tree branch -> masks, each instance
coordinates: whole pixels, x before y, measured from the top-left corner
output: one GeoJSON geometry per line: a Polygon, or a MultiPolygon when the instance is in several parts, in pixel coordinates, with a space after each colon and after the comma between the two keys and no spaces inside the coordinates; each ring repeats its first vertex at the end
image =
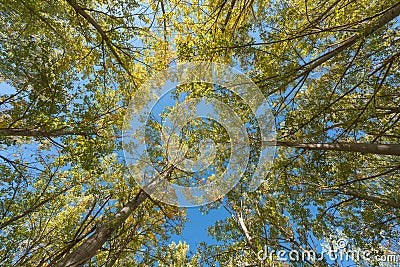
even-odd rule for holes
{"type": "Polygon", "coordinates": [[[105,42],[107,46],[117,61],[126,72],[132,77],[131,73],[127,68],[118,54],[113,45],[111,40],[106,33],[98,23],[86,12],[84,8],[80,7],[75,0],[66,0],[73,8],[73,9],[95,28],[105,42]]]}
{"type": "MultiPolygon", "coordinates": [[[[108,221],[104,223],[96,229],[96,231],[77,248],[73,251],[65,256],[62,260],[55,264],[55,267],[78,267],[82,266],[93,257],[96,255],[103,245],[112,235],[126,220],[149,196],[148,193],[153,191],[159,183],[159,179],[149,183],[147,192],[141,189],[134,199],[131,200],[108,221]]],[[[171,174],[173,170],[173,166],[168,166],[162,175],[165,178],[171,174]]]]}
{"type": "Polygon", "coordinates": [[[20,128],[0,128],[0,136],[8,136],[29,137],[57,137],[71,135],[81,135],[85,136],[94,135],[91,133],[80,132],[72,131],[67,131],[61,128],[62,129],[50,130],[46,131],[40,130],[35,130],[20,128]]]}
{"type": "Polygon", "coordinates": [[[376,197],[369,195],[365,195],[355,191],[348,189],[339,189],[340,192],[346,195],[352,196],[359,199],[366,200],[381,204],[386,205],[391,207],[400,209],[400,203],[396,201],[388,199],[384,199],[376,197]]]}
{"type": "Polygon", "coordinates": [[[280,141],[270,141],[265,143],[267,144],[279,146],[297,148],[309,150],[335,151],[339,151],[356,152],[372,154],[387,155],[393,155],[400,156],[400,145],[396,144],[379,144],[357,143],[339,143],[341,142],[335,143],[303,143],[280,141]]]}

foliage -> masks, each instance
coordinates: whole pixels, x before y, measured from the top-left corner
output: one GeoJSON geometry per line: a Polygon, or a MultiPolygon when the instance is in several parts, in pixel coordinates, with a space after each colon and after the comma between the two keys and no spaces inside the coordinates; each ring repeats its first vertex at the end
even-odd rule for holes
{"type": "MultiPolygon", "coordinates": [[[[142,194],[125,164],[121,150],[121,131],[125,112],[134,93],[145,80],[157,71],[180,62],[200,60],[225,63],[241,69],[254,80],[271,104],[276,118],[278,141],[308,144],[386,144],[396,151],[400,139],[399,46],[399,24],[400,4],[393,0],[369,1],[338,0],[276,1],[269,0],[195,1],[68,0],[64,1],[1,0],[0,5],[0,80],[12,86],[13,91],[0,94],[0,266],[53,266],[81,248],[89,238],[102,229],[110,230],[94,256],[80,263],[86,266],[231,266],[238,262],[252,264],[273,264],[258,260],[257,253],[263,249],[316,249],[315,240],[325,239],[339,230],[358,247],[383,253],[389,251],[399,253],[399,156],[332,150],[312,150],[281,146],[269,173],[265,173],[265,181],[255,192],[247,192],[245,183],[239,185],[222,200],[205,208],[224,207],[232,216],[215,224],[208,230],[221,244],[200,246],[197,254],[190,259],[186,243],[168,243],[169,236],[180,231],[185,221],[185,210],[160,203],[146,196],[124,221],[113,224],[116,214],[142,194]]],[[[251,119],[253,115],[237,96],[198,83],[176,89],[181,93],[190,92],[191,97],[212,97],[227,102],[242,118],[251,119]]],[[[194,134],[184,141],[191,147],[207,136],[229,147],[229,138],[221,126],[197,123],[191,130],[194,134]]],[[[222,171],[229,155],[222,147],[216,164],[222,171]]],[[[291,262],[294,266],[325,265],[333,264],[325,259],[319,262],[291,262]]],[[[184,183],[185,174],[174,169],[170,177],[184,183]]],[[[257,162],[257,147],[254,143],[250,165],[257,162]]],[[[165,166],[165,160],[154,146],[154,158],[161,158],[160,167],[165,166]]],[[[154,122],[149,132],[159,130],[154,122]]],[[[248,133],[258,128],[251,123],[248,133]]],[[[244,181],[252,174],[248,169],[244,181]]]]}

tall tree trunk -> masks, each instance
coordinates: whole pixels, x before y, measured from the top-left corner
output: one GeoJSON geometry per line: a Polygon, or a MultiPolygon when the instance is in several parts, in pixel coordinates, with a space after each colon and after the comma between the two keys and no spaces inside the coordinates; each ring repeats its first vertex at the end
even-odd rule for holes
{"type": "Polygon", "coordinates": [[[365,200],[377,203],[388,206],[393,208],[400,209],[400,203],[394,200],[381,198],[373,196],[360,193],[359,192],[348,189],[339,189],[339,191],[343,194],[348,195],[354,197],[358,199],[365,200]]]}
{"type": "Polygon", "coordinates": [[[87,239],[78,247],[73,251],[68,254],[57,263],[56,262],[55,267],[78,267],[83,265],[89,260],[97,254],[99,250],[107,240],[119,226],[121,226],[126,219],[148,198],[148,194],[145,191],[141,190],[140,191],[133,200],[132,200],[125,206],[121,210],[116,213],[110,221],[104,223],[87,239]]]}
{"type": "Polygon", "coordinates": [[[71,6],[75,11],[75,12],[81,16],[88,22],[93,26],[100,35],[102,39],[106,44],[117,61],[126,72],[132,77],[132,73],[130,72],[117,52],[112,42],[112,41],[100,25],[85,11],[85,9],[78,5],[78,3],[74,0],[66,0],[71,6]]]}
{"type": "Polygon", "coordinates": [[[359,40],[373,33],[391,21],[395,18],[400,15],[400,1],[394,5],[386,10],[378,19],[370,23],[369,24],[362,33],[354,35],[348,39],[342,44],[340,46],[333,50],[310,62],[303,66],[307,69],[296,77],[299,77],[321,65],[335,56],[341,52],[355,44],[359,40]]]}
{"type": "Polygon", "coordinates": [[[160,183],[161,180],[168,178],[174,169],[173,165],[169,166],[161,173],[162,177],[149,182],[149,183],[145,192],[142,188],[133,200],[130,201],[109,220],[105,222],[89,237],[78,247],[73,251],[68,254],[53,266],[57,267],[77,267],[82,266],[93,257],[96,255],[103,245],[112,235],[126,220],[149,196],[148,192],[152,192],[160,183]]]}
{"type": "Polygon", "coordinates": [[[267,144],[279,146],[298,148],[302,149],[311,150],[339,151],[356,152],[373,154],[386,155],[393,155],[400,156],[400,145],[394,144],[379,144],[357,143],[340,143],[342,142],[334,143],[303,143],[293,142],[278,141],[274,142],[267,142],[267,144]]]}
{"type": "Polygon", "coordinates": [[[92,133],[84,132],[72,131],[68,131],[62,128],[61,129],[47,130],[46,131],[37,129],[14,128],[13,128],[0,128],[0,136],[8,136],[29,137],[57,137],[71,135],[80,135],[87,136],[92,135],[92,133]]]}

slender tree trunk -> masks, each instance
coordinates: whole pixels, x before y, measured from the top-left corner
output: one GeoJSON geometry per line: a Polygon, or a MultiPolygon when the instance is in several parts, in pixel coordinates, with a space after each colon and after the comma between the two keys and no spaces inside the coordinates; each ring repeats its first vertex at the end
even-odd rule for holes
{"type": "Polygon", "coordinates": [[[148,198],[148,194],[145,191],[141,190],[140,191],[133,200],[132,200],[124,207],[120,211],[116,213],[110,221],[106,222],[99,227],[95,232],[78,247],[73,251],[68,254],[55,265],[55,267],[78,267],[83,265],[89,260],[96,255],[103,245],[118,227],[122,225],[125,220],[148,198]]]}
{"type": "MultiPolygon", "coordinates": [[[[400,1],[394,5],[386,10],[379,18],[374,21],[369,23],[365,28],[363,32],[356,34],[352,36],[343,42],[340,46],[301,66],[297,69],[295,73],[300,72],[292,78],[295,80],[309,74],[313,70],[331,59],[343,51],[357,43],[360,40],[370,35],[394,19],[400,15],[400,1]]],[[[280,87],[268,93],[270,95],[275,93],[281,90],[280,87]]],[[[293,73],[289,74],[292,75],[293,73]]]]}
{"type": "Polygon", "coordinates": [[[57,137],[71,135],[79,135],[88,136],[92,134],[85,132],[68,131],[64,129],[58,129],[45,131],[36,129],[13,128],[12,128],[0,128],[0,136],[9,136],[30,137],[57,137]]]}
{"type": "Polygon", "coordinates": [[[386,155],[393,155],[400,156],[400,145],[394,144],[379,144],[357,143],[303,143],[293,142],[277,141],[275,142],[266,142],[272,145],[296,148],[310,150],[339,151],[356,152],[373,154],[386,155]]]}
{"type": "Polygon", "coordinates": [[[247,242],[249,245],[249,246],[254,248],[253,241],[253,240],[247,227],[244,220],[242,215],[237,212],[236,213],[236,218],[246,238],[247,242]]]}
{"type": "Polygon", "coordinates": [[[75,12],[81,16],[88,22],[93,26],[100,35],[102,39],[106,44],[117,61],[126,72],[132,77],[132,74],[127,68],[118,54],[111,40],[101,26],[80,6],[78,4],[75,0],[66,0],[71,6],[75,11],[75,12]]]}
{"type": "MultiPolygon", "coordinates": [[[[369,24],[363,32],[359,34],[354,35],[348,39],[341,45],[335,49],[310,62],[304,66],[306,69],[305,73],[312,70],[321,65],[335,56],[341,52],[355,44],[359,40],[373,33],[388,23],[395,18],[400,15],[400,1],[388,9],[375,21],[369,24]]],[[[300,77],[305,74],[302,73],[296,77],[300,77]]]]}
{"type": "Polygon", "coordinates": [[[393,208],[400,209],[400,203],[394,200],[386,199],[381,198],[369,195],[367,195],[348,189],[339,189],[339,191],[343,194],[351,196],[358,199],[365,200],[377,203],[388,206],[393,208]]]}
{"type": "MultiPolygon", "coordinates": [[[[145,192],[142,188],[133,200],[129,202],[108,221],[102,224],[98,229],[79,246],[73,251],[68,254],[53,266],[57,267],[78,267],[82,266],[93,257],[96,256],[103,245],[112,235],[126,220],[149,196],[148,192],[152,192],[157,186],[162,179],[151,181],[149,184],[145,192]]],[[[173,166],[168,166],[162,174],[163,179],[169,177],[174,168],[173,166]]]]}

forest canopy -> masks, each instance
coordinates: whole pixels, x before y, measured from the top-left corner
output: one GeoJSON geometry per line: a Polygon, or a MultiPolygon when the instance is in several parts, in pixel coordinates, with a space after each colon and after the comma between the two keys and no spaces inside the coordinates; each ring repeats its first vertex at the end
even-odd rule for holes
{"type": "MultiPolygon", "coordinates": [[[[330,249],[371,251],[371,257],[351,259],[356,266],[395,266],[377,259],[383,255],[397,255],[400,262],[400,89],[400,2],[391,0],[291,0],[143,1],[121,0],[0,0],[0,266],[286,266],[344,266],[316,250],[322,244],[330,249]],[[229,168],[228,162],[233,155],[246,160],[239,176],[234,171],[235,186],[228,190],[211,192],[203,211],[224,208],[230,216],[213,224],[207,232],[219,242],[199,244],[190,254],[188,244],[171,242],[170,237],[180,233],[185,226],[187,209],[153,196],[138,181],[152,181],[156,178],[143,170],[141,163],[127,160],[125,151],[135,155],[124,143],[127,119],[156,94],[156,90],[141,91],[146,83],[164,71],[179,66],[192,66],[198,62],[232,68],[244,75],[258,90],[251,93],[253,102],[246,101],[246,89],[235,90],[201,81],[179,84],[172,89],[160,111],[137,129],[156,172],[171,183],[186,187],[211,183],[229,168]],[[200,99],[214,99],[224,119],[219,122],[211,118],[195,119],[173,106],[196,104],[200,99]],[[186,125],[172,139],[166,138],[161,124],[170,114],[186,125]],[[320,259],[291,259],[283,264],[273,252],[314,251],[320,259]],[[208,165],[197,172],[188,171],[171,159],[189,162],[200,159],[208,165]],[[259,116],[253,106],[269,105],[268,116],[259,116]],[[225,127],[239,120],[246,122],[233,134],[225,127]],[[271,158],[263,162],[264,145],[268,145],[271,158]],[[245,139],[247,149],[236,146],[245,139]],[[268,140],[263,138],[264,129],[269,129],[268,140]],[[252,179],[256,172],[260,180],[255,184],[252,179]],[[260,258],[260,251],[271,256],[260,258]]],[[[196,75],[208,75],[202,68],[196,75]]]]}

